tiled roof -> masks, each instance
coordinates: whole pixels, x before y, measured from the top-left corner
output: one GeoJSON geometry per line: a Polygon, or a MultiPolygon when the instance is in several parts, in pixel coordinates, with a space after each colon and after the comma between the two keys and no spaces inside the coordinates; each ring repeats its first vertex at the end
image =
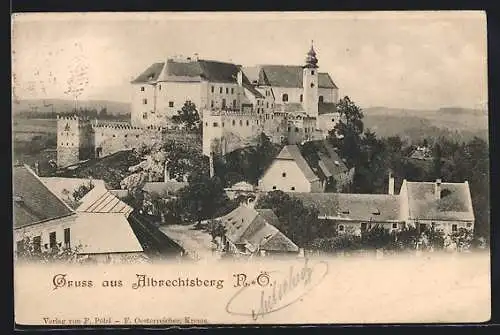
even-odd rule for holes
{"type": "MultiPolygon", "coordinates": [[[[191,81],[198,82],[204,80],[211,82],[224,83],[237,83],[237,77],[240,67],[231,63],[207,60],[201,60],[185,62],[169,59],[166,63],[162,62],[153,64],[136,78],[132,83],[144,83],[160,81],[191,81]]],[[[251,84],[245,76],[243,76],[243,84],[251,84]]]]}
{"type": "Polygon", "coordinates": [[[435,198],[435,182],[406,182],[409,208],[409,215],[411,219],[442,220],[463,220],[470,221],[474,220],[473,210],[468,183],[453,183],[441,182],[441,196],[439,200],[435,198]]]}
{"type": "Polygon", "coordinates": [[[147,182],[144,184],[143,191],[151,194],[155,194],[160,196],[164,196],[171,195],[189,184],[186,182],[180,182],[172,180],[171,181],[161,182],[147,182]]]}
{"type": "Polygon", "coordinates": [[[106,187],[104,181],[97,179],[98,180],[92,179],[92,180],[85,178],[75,178],[53,177],[39,177],[43,182],[52,192],[56,193],[59,197],[64,198],[66,191],[69,192],[69,197],[79,187],[83,185],[89,186],[90,181],[94,187],[105,191],[106,187]]]}
{"type": "Polygon", "coordinates": [[[400,205],[398,195],[374,194],[358,194],[336,193],[289,193],[290,196],[300,199],[306,206],[313,206],[318,209],[320,217],[333,217],[340,220],[349,220],[382,222],[387,221],[400,221],[400,205]]]}
{"type": "Polygon", "coordinates": [[[109,190],[100,190],[94,188],[81,199],[81,204],[76,210],[77,212],[98,213],[120,213],[126,217],[133,211],[133,208],[108,191],[109,190]]]}
{"type": "MultiPolygon", "coordinates": [[[[262,65],[259,77],[259,85],[267,85],[281,87],[286,87],[303,88],[303,70],[302,66],[284,65],[262,65]]],[[[336,89],[336,86],[328,73],[318,73],[318,88],[327,88],[336,89]]]]}
{"type": "Polygon", "coordinates": [[[270,210],[257,210],[243,206],[240,206],[225,216],[221,218],[223,224],[226,228],[226,237],[234,244],[249,244],[254,247],[260,246],[260,250],[275,251],[298,251],[298,247],[289,239],[278,230],[272,223],[279,222],[275,214],[270,210]]]}
{"type": "Polygon", "coordinates": [[[319,115],[330,114],[335,114],[335,116],[337,112],[336,105],[335,103],[321,102],[319,102],[318,105],[318,113],[319,115]]]}
{"type": "Polygon", "coordinates": [[[157,80],[164,66],[164,62],[159,62],[153,64],[149,67],[135,79],[131,82],[134,83],[144,83],[153,82],[157,80]]]}
{"type": "Polygon", "coordinates": [[[45,221],[70,215],[74,213],[72,209],[43,183],[37,175],[27,166],[15,166],[13,169],[13,220],[14,228],[17,228],[36,223],[40,221],[45,221]]]}
{"type": "Polygon", "coordinates": [[[319,180],[318,176],[314,173],[309,165],[302,155],[297,145],[286,145],[281,151],[276,158],[280,160],[294,160],[297,164],[303,173],[307,180],[312,181],[319,180]]]}
{"type": "Polygon", "coordinates": [[[92,212],[90,213],[78,213],[75,225],[72,226],[73,234],[78,239],[76,243],[81,245],[80,254],[93,254],[112,253],[135,252],[142,252],[143,249],[137,237],[134,233],[126,217],[120,213],[98,213],[92,212]]]}
{"type": "Polygon", "coordinates": [[[310,167],[315,168],[321,178],[335,176],[347,172],[348,169],[335,150],[328,142],[323,140],[324,141],[310,141],[304,144],[301,148],[302,155],[305,159],[310,167]]]}

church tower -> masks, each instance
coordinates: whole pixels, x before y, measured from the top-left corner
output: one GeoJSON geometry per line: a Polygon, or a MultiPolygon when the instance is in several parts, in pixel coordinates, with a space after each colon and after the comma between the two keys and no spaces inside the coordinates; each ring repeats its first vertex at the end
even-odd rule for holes
{"type": "Polygon", "coordinates": [[[303,67],[303,105],[304,109],[308,115],[314,117],[318,117],[318,60],[314,49],[311,43],[311,48],[307,54],[305,64],[303,67]]]}

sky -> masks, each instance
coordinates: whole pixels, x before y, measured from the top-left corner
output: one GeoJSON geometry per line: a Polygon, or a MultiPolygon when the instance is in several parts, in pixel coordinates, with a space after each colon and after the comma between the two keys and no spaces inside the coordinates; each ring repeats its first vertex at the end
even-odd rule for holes
{"type": "Polygon", "coordinates": [[[150,65],[176,55],[192,56],[195,52],[203,59],[227,61],[246,66],[261,64],[279,64],[302,65],[313,40],[321,72],[328,72],[338,87],[340,97],[347,95],[363,108],[378,106],[399,108],[432,109],[443,107],[485,108],[487,104],[487,62],[486,15],[481,12],[378,12],[210,13],[38,13],[19,14],[13,17],[12,29],[13,99],[43,99],[56,98],[103,99],[130,102],[130,82],[150,65]]]}

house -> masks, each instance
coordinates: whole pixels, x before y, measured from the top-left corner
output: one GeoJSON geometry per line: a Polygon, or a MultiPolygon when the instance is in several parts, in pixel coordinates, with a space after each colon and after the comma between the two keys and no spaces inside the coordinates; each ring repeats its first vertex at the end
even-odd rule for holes
{"type": "Polygon", "coordinates": [[[265,172],[259,182],[259,190],[267,192],[275,190],[280,190],[286,192],[323,192],[325,188],[325,183],[316,175],[302,155],[297,145],[286,145],[283,148],[265,172]]]}
{"type": "Polygon", "coordinates": [[[405,220],[401,211],[400,206],[399,197],[395,195],[383,194],[359,194],[337,193],[290,193],[290,196],[300,199],[306,206],[314,206],[319,212],[318,219],[332,224],[334,229],[338,234],[349,233],[360,235],[363,231],[368,230],[376,226],[383,227],[391,231],[396,231],[402,228],[405,224],[405,220]]]}
{"type": "Polygon", "coordinates": [[[275,255],[280,254],[293,254],[298,253],[299,249],[297,245],[276,228],[275,225],[279,223],[278,219],[272,210],[268,209],[260,209],[258,210],[242,205],[221,218],[221,223],[226,229],[226,240],[227,250],[232,253],[249,255],[258,252],[265,254],[275,255]]]}
{"type": "Polygon", "coordinates": [[[27,238],[31,240],[33,250],[40,253],[68,249],[74,250],[77,258],[90,260],[98,262],[114,262],[135,261],[180,254],[183,250],[132,208],[105,189],[96,186],[82,198],[80,206],[74,210],[70,207],[55,193],[27,166],[15,166],[13,174],[14,208],[14,248],[16,254],[25,250],[27,238]]]}
{"type": "Polygon", "coordinates": [[[460,183],[443,182],[439,178],[435,182],[414,182],[403,180],[399,196],[401,197],[402,205],[402,211],[404,211],[405,221],[409,224],[417,228],[422,232],[431,228],[440,229],[449,234],[458,231],[461,227],[473,231],[475,220],[469,185],[467,181],[460,183]]]}
{"type": "Polygon", "coordinates": [[[41,179],[26,165],[17,165],[13,167],[13,215],[14,237],[15,242],[14,247],[15,253],[25,250],[24,240],[25,236],[31,236],[34,250],[38,252],[48,251],[54,248],[68,246],[71,244],[72,240],[71,230],[75,223],[76,218],[76,214],[72,208],[55,193],[51,191],[41,179]]]}
{"type": "Polygon", "coordinates": [[[349,169],[337,154],[333,147],[324,141],[309,141],[300,147],[296,145],[286,145],[273,161],[270,166],[264,173],[262,177],[259,181],[259,187],[261,191],[265,191],[280,190],[286,192],[323,192],[332,190],[337,191],[345,190],[352,182],[354,173],[354,168],[349,169]]]}
{"type": "Polygon", "coordinates": [[[224,190],[229,199],[232,200],[239,198],[241,199],[245,199],[245,202],[248,204],[254,201],[256,197],[256,193],[254,185],[244,181],[234,183],[231,187],[224,188],[224,190]]]}
{"type": "Polygon", "coordinates": [[[399,194],[394,194],[394,178],[390,175],[389,180],[388,194],[319,193],[301,192],[289,192],[290,196],[300,199],[305,205],[314,207],[319,210],[318,218],[333,225],[333,230],[339,233],[351,233],[359,235],[365,230],[376,226],[383,227],[391,231],[396,231],[406,227],[417,227],[419,234],[431,229],[441,230],[448,235],[464,228],[472,231],[474,227],[474,214],[468,181],[457,183],[443,182],[439,179],[434,182],[411,182],[404,179],[399,194]]]}

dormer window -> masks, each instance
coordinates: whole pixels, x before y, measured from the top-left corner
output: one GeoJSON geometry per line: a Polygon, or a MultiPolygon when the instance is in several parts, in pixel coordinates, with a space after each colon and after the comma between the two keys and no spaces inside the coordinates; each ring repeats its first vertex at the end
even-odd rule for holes
{"type": "Polygon", "coordinates": [[[340,212],[343,214],[349,214],[350,213],[349,209],[345,209],[340,212]]]}

